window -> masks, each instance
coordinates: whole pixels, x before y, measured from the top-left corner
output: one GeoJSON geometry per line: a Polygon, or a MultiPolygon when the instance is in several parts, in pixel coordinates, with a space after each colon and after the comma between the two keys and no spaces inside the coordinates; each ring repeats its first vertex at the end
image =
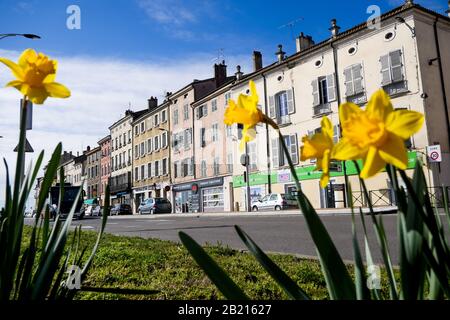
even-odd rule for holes
{"type": "Polygon", "coordinates": [[[166,110],[162,110],[161,113],[161,123],[163,123],[167,122],[167,114],[166,110]]]}
{"type": "Polygon", "coordinates": [[[160,170],[159,166],[159,164],[160,166],[159,161],[155,161],[154,166],[154,176],[156,177],[160,176],[160,172],[159,168],[160,170]]]}
{"type": "MultiPolygon", "coordinates": [[[[272,159],[274,167],[282,167],[288,165],[288,161],[278,138],[272,140],[272,159]]],[[[296,134],[284,136],[284,140],[287,147],[290,153],[290,156],[293,163],[295,165],[299,163],[298,147],[298,143],[296,134]]]]}
{"type": "Polygon", "coordinates": [[[227,155],[227,173],[232,173],[233,171],[233,155],[234,154],[230,153],[228,154],[227,155]]]}
{"type": "Polygon", "coordinates": [[[152,178],[152,163],[148,163],[147,168],[147,170],[148,178],[152,178]]]}
{"type": "Polygon", "coordinates": [[[177,109],[173,111],[173,121],[174,125],[177,125],[178,123],[178,109],[177,109]]]}
{"type": "Polygon", "coordinates": [[[180,163],[179,161],[175,161],[174,164],[174,177],[176,178],[181,176],[180,171],[180,163]]]}
{"type": "Polygon", "coordinates": [[[229,100],[231,100],[231,94],[232,93],[228,92],[226,93],[225,94],[225,106],[229,106],[228,105],[229,100]]]}
{"type": "Polygon", "coordinates": [[[217,142],[219,139],[219,133],[218,124],[213,124],[212,127],[212,140],[213,142],[217,142]]]}
{"type": "Polygon", "coordinates": [[[293,89],[287,91],[283,91],[275,95],[276,96],[269,97],[269,111],[271,119],[275,119],[278,124],[290,124],[290,114],[295,113],[294,96],[293,89]]]}
{"type": "Polygon", "coordinates": [[[201,177],[203,177],[203,178],[207,176],[207,168],[206,161],[204,160],[202,160],[201,165],[201,177]]]}
{"type": "Polygon", "coordinates": [[[184,177],[188,176],[189,164],[189,159],[184,159],[182,162],[181,176],[184,177]]]}
{"type": "MultiPolygon", "coordinates": [[[[139,134],[139,127],[137,126],[135,126],[135,136],[138,136],[139,134]]],[[[118,145],[117,137],[116,140],[116,149],[118,145]]]]}
{"type": "Polygon", "coordinates": [[[188,120],[189,118],[189,105],[187,104],[186,103],[183,107],[184,120],[188,120]]]}
{"type": "Polygon", "coordinates": [[[212,101],[211,104],[211,111],[213,112],[217,111],[218,107],[217,109],[217,101],[216,99],[212,101]]]}
{"type": "Polygon", "coordinates": [[[202,148],[206,146],[206,130],[205,128],[201,128],[200,131],[200,145],[202,148]]]}
{"type": "Polygon", "coordinates": [[[227,137],[231,137],[232,135],[232,126],[228,126],[227,124],[226,129],[226,135],[227,137]]]}
{"type": "Polygon", "coordinates": [[[313,92],[313,98],[314,116],[322,115],[325,113],[331,112],[331,108],[328,104],[331,102],[336,100],[335,74],[331,74],[317,79],[312,82],[313,92]]]}
{"type": "Polygon", "coordinates": [[[166,158],[162,160],[162,175],[166,175],[168,174],[167,167],[168,161],[166,158]]]}
{"type": "Polygon", "coordinates": [[[135,159],[139,158],[139,146],[136,145],[135,148],[135,152],[134,150],[135,154],[135,158],[134,156],[135,159]]]}
{"type": "Polygon", "coordinates": [[[344,83],[346,90],[346,97],[349,97],[360,94],[364,92],[362,70],[363,72],[362,64],[355,64],[345,69],[344,72],[345,81],[344,83]]]}
{"type": "Polygon", "coordinates": [[[129,149],[128,152],[128,165],[131,165],[131,159],[132,161],[131,153],[132,149],[129,149]]]}
{"type": "Polygon", "coordinates": [[[131,143],[131,138],[132,140],[131,134],[131,130],[129,130],[128,133],[128,143],[131,143]]]}
{"type": "Polygon", "coordinates": [[[140,145],[140,157],[143,157],[145,154],[145,144],[143,141],[140,145]]]}
{"type": "Polygon", "coordinates": [[[384,86],[403,81],[404,79],[402,57],[402,51],[400,50],[390,52],[390,53],[381,57],[380,57],[382,80],[382,85],[384,86]]]}
{"type": "Polygon", "coordinates": [[[201,119],[203,117],[207,116],[208,112],[208,108],[206,104],[201,106],[196,109],[197,115],[197,119],[201,119]]]}
{"type": "Polygon", "coordinates": [[[168,135],[167,130],[165,133],[164,131],[162,135],[161,136],[161,148],[164,149],[168,147],[168,143],[167,139],[168,135]]]}
{"type": "Polygon", "coordinates": [[[224,204],[224,194],[223,187],[217,187],[213,188],[203,189],[203,207],[205,211],[213,209],[218,210],[223,210],[224,204]]]}
{"type": "Polygon", "coordinates": [[[152,143],[153,140],[151,138],[147,140],[147,151],[148,153],[152,153],[153,152],[153,148],[152,143]]]}
{"type": "Polygon", "coordinates": [[[159,151],[160,147],[159,142],[160,142],[160,138],[159,136],[155,136],[154,139],[154,151],[159,151]]]}
{"type": "Polygon", "coordinates": [[[119,154],[119,168],[123,167],[122,166],[122,154],[119,154]]]}
{"type": "Polygon", "coordinates": [[[145,167],[143,164],[141,167],[141,180],[144,180],[145,178],[145,167]]]}
{"type": "Polygon", "coordinates": [[[157,115],[154,115],[154,127],[158,126],[159,124],[159,114],[155,114],[157,115]]]}
{"type": "Polygon", "coordinates": [[[340,125],[335,125],[333,128],[333,140],[334,144],[337,144],[339,142],[340,138],[340,125]]]}
{"type": "Polygon", "coordinates": [[[190,149],[190,146],[192,142],[192,129],[186,129],[184,132],[184,139],[183,137],[184,143],[184,149],[186,150],[190,149]]]}
{"type": "Polygon", "coordinates": [[[140,124],[141,130],[140,128],[142,134],[143,133],[145,132],[145,121],[144,121],[140,124]]]}
{"type": "Polygon", "coordinates": [[[135,181],[139,181],[139,170],[136,166],[135,171],[135,181]]]}
{"type": "Polygon", "coordinates": [[[257,169],[257,150],[255,141],[250,143],[248,143],[248,150],[249,160],[250,164],[249,167],[251,171],[256,171],[257,169]]]}
{"type": "Polygon", "coordinates": [[[213,168],[214,174],[214,176],[216,176],[220,174],[220,170],[219,159],[217,156],[216,158],[214,158],[213,168]]]}

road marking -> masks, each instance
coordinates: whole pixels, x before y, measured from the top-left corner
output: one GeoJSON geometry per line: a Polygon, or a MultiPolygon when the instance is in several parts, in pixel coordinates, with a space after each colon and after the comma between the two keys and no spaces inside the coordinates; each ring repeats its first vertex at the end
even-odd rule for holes
{"type": "Polygon", "coordinates": [[[137,228],[141,226],[139,226],[123,226],[126,228],[137,228]]]}
{"type": "Polygon", "coordinates": [[[82,226],[81,229],[94,229],[94,227],[92,226],[82,226]]]}

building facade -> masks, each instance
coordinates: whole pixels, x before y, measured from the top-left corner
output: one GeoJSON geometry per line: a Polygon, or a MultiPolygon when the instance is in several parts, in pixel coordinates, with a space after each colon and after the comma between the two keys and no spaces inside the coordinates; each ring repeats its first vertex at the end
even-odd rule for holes
{"type": "Polygon", "coordinates": [[[110,187],[112,204],[123,203],[132,205],[132,188],[133,150],[133,146],[132,123],[134,118],[139,116],[146,111],[134,112],[130,110],[127,110],[124,117],[109,127],[111,139],[111,172],[110,187]]]}
{"type": "MultiPolygon", "coordinates": [[[[405,143],[409,151],[409,175],[419,159],[423,159],[427,146],[440,144],[443,154],[442,166],[449,167],[448,140],[448,123],[445,119],[448,112],[448,98],[444,96],[450,85],[449,74],[442,79],[439,74],[439,67],[429,62],[439,56],[443,67],[450,65],[450,46],[444,39],[450,36],[450,20],[433,12],[409,3],[383,15],[380,29],[369,29],[365,23],[340,34],[336,20],[332,20],[331,38],[318,44],[309,37],[302,35],[297,39],[298,52],[290,57],[286,57],[280,48],[277,61],[253,74],[251,78],[256,84],[260,97],[261,109],[279,125],[300,179],[302,189],[316,208],[345,207],[345,175],[354,187],[359,186],[356,169],[352,162],[331,164],[333,171],[329,186],[325,189],[320,188],[319,181],[321,173],[315,171],[315,163],[311,161],[301,162],[299,152],[302,136],[312,135],[320,130],[320,120],[327,115],[334,125],[334,141],[340,141],[338,106],[348,100],[364,108],[373,93],[382,87],[391,97],[394,108],[418,111],[425,114],[426,124],[422,130],[405,143]],[[435,51],[439,46],[441,53],[435,51]]],[[[248,152],[250,159],[250,180],[251,195],[256,198],[272,193],[296,192],[294,181],[281,148],[277,132],[265,126],[257,126],[257,139],[248,144],[248,152]]],[[[392,205],[391,185],[387,174],[383,173],[366,181],[375,205],[392,205]]],[[[244,170],[243,166],[235,166],[233,184],[235,191],[234,197],[243,210],[246,206],[246,184],[243,177],[244,170]]],[[[449,170],[439,170],[436,164],[428,163],[425,158],[429,186],[450,185],[449,170]]],[[[232,98],[236,100],[239,94],[248,92],[248,78],[232,87],[232,98]]],[[[356,191],[354,197],[355,205],[363,205],[366,200],[356,191]]]]}
{"type": "Polygon", "coordinates": [[[105,198],[106,186],[109,185],[109,181],[111,172],[111,136],[109,135],[100,140],[98,143],[101,149],[100,170],[101,177],[100,180],[100,205],[103,206],[105,198]]]}
{"type": "Polygon", "coordinates": [[[133,180],[134,212],[138,213],[138,208],[142,201],[148,198],[168,198],[168,192],[170,188],[170,182],[169,115],[168,109],[169,103],[167,100],[162,104],[158,106],[158,100],[152,97],[148,102],[148,111],[135,119],[132,124],[134,137],[133,142],[134,155],[133,166],[133,180]]]}
{"type": "Polygon", "coordinates": [[[94,148],[89,150],[86,152],[87,164],[86,171],[87,169],[87,203],[91,204],[98,204],[100,199],[101,181],[101,172],[100,168],[101,160],[101,150],[100,146],[94,148]]]}
{"type": "Polygon", "coordinates": [[[229,212],[234,210],[232,175],[233,175],[233,165],[239,161],[236,157],[236,154],[227,140],[232,138],[232,134],[231,127],[227,127],[224,123],[224,114],[227,107],[228,101],[231,96],[230,88],[234,84],[235,78],[233,77],[226,83],[204,98],[192,104],[195,116],[194,120],[195,140],[195,158],[197,159],[195,169],[195,184],[193,196],[196,197],[195,202],[200,212],[229,212]]]}

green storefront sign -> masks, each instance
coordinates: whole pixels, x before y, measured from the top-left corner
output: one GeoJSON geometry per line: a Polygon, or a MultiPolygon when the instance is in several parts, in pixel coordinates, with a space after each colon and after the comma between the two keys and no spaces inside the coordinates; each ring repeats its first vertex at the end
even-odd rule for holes
{"type": "MultiPolygon", "coordinates": [[[[296,172],[298,177],[300,181],[320,179],[322,173],[315,170],[315,166],[308,166],[296,168],[296,172]]],[[[250,186],[263,185],[268,184],[268,175],[264,173],[256,173],[254,174],[250,174],[250,186]]],[[[417,161],[417,152],[408,152],[408,169],[414,169],[417,161]]],[[[233,184],[234,188],[238,188],[246,186],[243,175],[238,176],[233,176],[233,184]]],[[[347,175],[357,175],[357,171],[353,161],[347,161],[346,163],[347,175]]],[[[271,184],[279,183],[278,172],[271,174],[271,184]]],[[[339,172],[332,172],[331,175],[333,177],[337,177],[344,176],[343,170],[339,172]]],[[[360,167],[362,167],[362,161],[358,161],[360,167]]],[[[291,177],[291,182],[293,182],[293,178],[291,177]]],[[[284,180],[283,183],[287,181],[284,180]]]]}

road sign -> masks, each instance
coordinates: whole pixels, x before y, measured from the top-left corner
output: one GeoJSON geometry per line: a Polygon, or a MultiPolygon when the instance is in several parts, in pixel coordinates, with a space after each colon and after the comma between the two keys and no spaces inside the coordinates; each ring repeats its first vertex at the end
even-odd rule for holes
{"type": "MultiPolygon", "coordinates": [[[[34,150],[28,140],[26,138],[25,143],[25,152],[28,153],[33,153],[34,151],[34,150]]],[[[18,144],[14,150],[12,151],[17,152],[18,152],[18,146],[19,148],[18,144]]]]}
{"type": "Polygon", "coordinates": [[[427,151],[428,161],[432,163],[441,162],[442,162],[442,158],[441,147],[440,145],[435,145],[433,146],[429,146],[427,147],[427,151]]]}

